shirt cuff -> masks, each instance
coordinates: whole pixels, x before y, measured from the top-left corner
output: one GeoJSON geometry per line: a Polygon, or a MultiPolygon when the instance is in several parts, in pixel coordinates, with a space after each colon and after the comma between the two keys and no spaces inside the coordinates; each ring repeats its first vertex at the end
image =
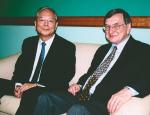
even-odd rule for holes
{"type": "Polygon", "coordinates": [[[21,87],[22,85],[22,83],[15,83],[15,89],[17,87],[21,87]]]}
{"type": "Polygon", "coordinates": [[[39,87],[47,87],[38,83],[36,85],[39,87]]]}
{"type": "Polygon", "coordinates": [[[125,88],[129,89],[131,91],[132,95],[132,96],[136,96],[139,95],[139,92],[138,92],[134,89],[132,87],[126,86],[125,88]]]}

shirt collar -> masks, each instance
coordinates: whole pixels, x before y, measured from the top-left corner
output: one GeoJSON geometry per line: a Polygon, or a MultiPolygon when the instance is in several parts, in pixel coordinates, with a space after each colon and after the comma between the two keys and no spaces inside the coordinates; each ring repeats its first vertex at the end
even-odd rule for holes
{"type": "Polygon", "coordinates": [[[121,52],[126,44],[130,37],[130,35],[127,36],[127,37],[118,44],[112,44],[112,48],[113,46],[117,46],[117,51],[121,52]]]}
{"type": "Polygon", "coordinates": [[[54,39],[55,35],[55,34],[46,41],[44,41],[40,38],[39,40],[39,44],[42,44],[40,43],[44,42],[47,44],[45,45],[50,44],[51,44],[54,39]]]}

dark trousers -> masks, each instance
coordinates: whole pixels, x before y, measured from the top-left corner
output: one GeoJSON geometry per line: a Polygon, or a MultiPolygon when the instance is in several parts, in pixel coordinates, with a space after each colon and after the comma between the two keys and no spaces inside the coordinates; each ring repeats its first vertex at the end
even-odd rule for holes
{"type": "Polygon", "coordinates": [[[35,108],[34,115],[59,115],[65,113],[66,111],[68,115],[108,115],[108,110],[107,112],[106,106],[105,106],[99,102],[93,101],[95,100],[91,100],[84,102],[80,102],[76,96],[72,96],[72,95],[66,92],[58,93],[54,92],[56,93],[49,92],[51,93],[45,93],[39,96],[37,103],[35,108]]]}
{"type": "Polygon", "coordinates": [[[36,87],[32,88],[28,90],[23,93],[19,108],[18,109],[16,113],[16,115],[33,115],[33,111],[34,109],[39,95],[43,93],[45,90],[45,88],[39,87],[36,87]]]}

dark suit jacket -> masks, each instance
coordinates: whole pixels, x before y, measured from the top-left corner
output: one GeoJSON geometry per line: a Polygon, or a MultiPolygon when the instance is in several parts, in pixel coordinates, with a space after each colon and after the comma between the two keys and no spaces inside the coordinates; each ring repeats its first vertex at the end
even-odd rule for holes
{"type": "MultiPolygon", "coordinates": [[[[75,45],[72,43],[68,41],[57,35],[56,34],[53,42],[50,48],[43,64],[43,66],[40,79],[39,84],[45,85],[48,89],[52,91],[55,90],[63,90],[67,88],[68,88],[68,82],[71,80],[75,73],[75,45]]],[[[22,83],[29,82],[29,80],[32,70],[36,53],[39,37],[37,36],[32,36],[34,37],[30,37],[24,40],[22,47],[22,52],[20,56],[17,61],[16,66],[15,64],[15,69],[12,80],[15,82],[20,82],[22,83]]]]}
{"type": "MultiPolygon", "coordinates": [[[[147,78],[150,77],[150,68],[149,70],[150,62],[150,46],[135,40],[131,36],[129,39],[129,40],[125,46],[121,54],[116,62],[109,72],[107,74],[100,84],[97,86],[95,91],[91,98],[92,99],[102,101],[106,103],[110,99],[111,95],[117,92],[122,89],[126,86],[129,86],[133,88],[139,92],[141,94],[137,95],[141,97],[149,93],[150,93],[150,80],[147,78]]],[[[91,66],[86,74],[82,76],[80,80],[79,79],[79,84],[81,84],[83,85],[87,79],[95,70],[99,65],[107,53],[111,46],[111,44],[107,44],[99,48],[96,53],[91,64],[91,66]]]]}

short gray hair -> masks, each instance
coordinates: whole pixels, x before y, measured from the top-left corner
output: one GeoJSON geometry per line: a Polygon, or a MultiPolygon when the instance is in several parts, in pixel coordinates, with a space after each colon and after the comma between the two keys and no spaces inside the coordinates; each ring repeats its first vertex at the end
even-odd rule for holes
{"type": "Polygon", "coordinates": [[[55,16],[56,22],[58,19],[58,17],[55,11],[51,8],[47,6],[43,7],[41,7],[37,10],[36,14],[35,19],[36,20],[40,12],[42,12],[44,10],[48,10],[52,12],[55,16]]]}

